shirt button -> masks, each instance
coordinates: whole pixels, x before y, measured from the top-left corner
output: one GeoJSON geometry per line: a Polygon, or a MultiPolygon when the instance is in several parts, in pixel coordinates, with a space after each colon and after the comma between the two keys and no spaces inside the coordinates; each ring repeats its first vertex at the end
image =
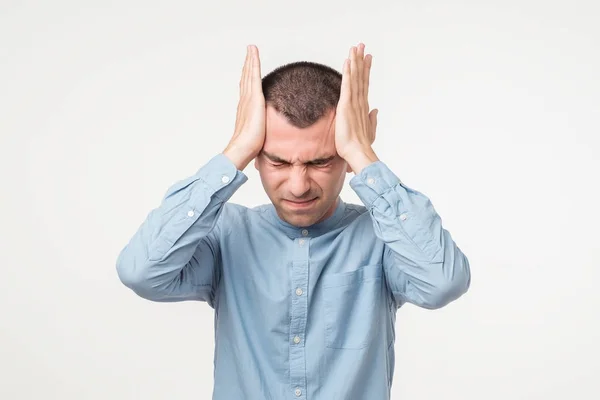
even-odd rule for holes
{"type": "Polygon", "coordinates": [[[367,182],[368,182],[369,185],[373,185],[375,183],[375,179],[373,178],[368,178],[367,182]]]}
{"type": "Polygon", "coordinates": [[[303,229],[301,232],[303,236],[307,236],[309,232],[307,231],[309,230],[303,229]]]}
{"type": "Polygon", "coordinates": [[[297,294],[295,295],[301,296],[303,294],[303,290],[301,288],[297,288],[295,292],[297,294]]]}
{"type": "Polygon", "coordinates": [[[300,343],[301,340],[300,337],[296,336],[296,338],[295,336],[293,340],[296,344],[300,343]]]}
{"type": "Polygon", "coordinates": [[[188,211],[187,215],[190,217],[194,216],[194,211],[190,210],[191,211],[188,211]]]}
{"type": "Polygon", "coordinates": [[[304,245],[305,241],[304,239],[300,239],[299,241],[299,245],[302,246],[304,245]]]}
{"type": "Polygon", "coordinates": [[[231,179],[227,176],[222,176],[221,181],[224,183],[228,183],[230,180],[231,179]]]}
{"type": "Polygon", "coordinates": [[[302,391],[298,388],[296,388],[295,391],[295,395],[298,397],[300,397],[302,393],[302,391]]]}
{"type": "Polygon", "coordinates": [[[407,219],[407,215],[405,214],[401,214],[400,217],[400,219],[404,221],[405,220],[407,219]]]}

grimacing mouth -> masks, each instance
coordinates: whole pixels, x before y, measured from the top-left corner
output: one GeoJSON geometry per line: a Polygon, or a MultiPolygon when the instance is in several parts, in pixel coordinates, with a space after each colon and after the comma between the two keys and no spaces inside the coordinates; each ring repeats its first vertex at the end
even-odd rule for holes
{"type": "Polygon", "coordinates": [[[294,203],[301,204],[307,203],[317,199],[319,197],[315,197],[308,200],[303,200],[299,201],[295,200],[283,199],[286,201],[294,203]]]}

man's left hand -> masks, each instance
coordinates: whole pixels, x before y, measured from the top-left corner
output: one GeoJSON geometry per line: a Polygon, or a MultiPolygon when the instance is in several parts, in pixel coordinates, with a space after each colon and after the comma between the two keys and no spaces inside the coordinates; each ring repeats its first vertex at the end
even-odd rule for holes
{"type": "Polygon", "coordinates": [[[370,73],[372,62],[372,54],[364,55],[364,43],[350,48],[349,58],[344,61],[340,98],[336,109],[335,126],[335,142],[337,153],[347,161],[352,171],[357,174],[365,167],[378,160],[371,146],[375,138],[378,110],[374,109],[369,112],[368,94],[370,73]]]}

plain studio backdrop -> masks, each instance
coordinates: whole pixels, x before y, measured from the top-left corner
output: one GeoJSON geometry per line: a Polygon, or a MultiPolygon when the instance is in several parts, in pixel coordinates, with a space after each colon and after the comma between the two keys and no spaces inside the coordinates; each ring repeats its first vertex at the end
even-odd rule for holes
{"type": "MultiPolygon", "coordinates": [[[[600,4],[595,1],[404,1],[400,2],[256,1],[9,1],[0,3],[1,264],[0,289],[0,399],[210,399],[213,381],[213,311],[207,304],[195,302],[161,304],[141,299],[120,283],[114,266],[119,252],[173,183],[190,175],[226,146],[233,132],[238,98],[238,85],[247,44],[259,46],[263,75],[284,63],[301,60],[319,61],[340,70],[350,47],[362,40],[373,57],[370,104],[380,109],[375,151],[407,185],[427,195],[473,268],[470,292],[445,308],[430,312],[408,304],[398,311],[393,399],[591,399],[600,393],[599,197],[600,171],[600,4]]],[[[269,202],[252,163],[244,170],[250,179],[230,201],[250,206],[269,202]]],[[[348,185],[341,194],[346,202],[361,202],[348,185]]]]}

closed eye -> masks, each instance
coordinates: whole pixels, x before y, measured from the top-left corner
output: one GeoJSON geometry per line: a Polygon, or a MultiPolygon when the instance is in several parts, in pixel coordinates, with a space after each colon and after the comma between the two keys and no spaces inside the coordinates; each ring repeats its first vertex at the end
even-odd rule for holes
{"type": "Polygon", "coordinates": [[[330,166],[335,157],[336,156],[331,156],[326,158],[316,159],[307,163],[308,165],[320,167],[326,167],[330,166]]]}
{"type": "Polygon", "coordinates": [[[322,167],[326,167],[330,166],[330,162],[328,161],[324,161],[320,162],[312,162],[308,164],[312,166],[322,167]]]}

